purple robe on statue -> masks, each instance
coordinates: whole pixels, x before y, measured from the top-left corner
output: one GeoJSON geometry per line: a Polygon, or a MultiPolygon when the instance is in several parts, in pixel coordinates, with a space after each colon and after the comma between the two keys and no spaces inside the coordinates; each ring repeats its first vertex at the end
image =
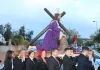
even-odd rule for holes
{"type": "Polygon", "coordinates": [[[36,47],[38,51],[42,49],[47,50],[45,51],[49,51],[53,48],[54,48],[58,49],[57,38],[59,38],[60,34],[60,30],[61,31],[58,27],[58,23],[55,19],[54,22],[53,20],[49,26],[48,30],[45,36],[43,41],[42,46],[36,46],[36,47]]]}

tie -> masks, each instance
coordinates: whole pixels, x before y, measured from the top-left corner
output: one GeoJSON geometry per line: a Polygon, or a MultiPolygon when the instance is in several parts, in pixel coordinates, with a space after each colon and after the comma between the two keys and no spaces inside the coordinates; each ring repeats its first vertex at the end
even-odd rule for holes
{"type": "Polygon", "coordinates": [[[57,58],[54,59],[58,62],[58,63],[60,67],[60,64],[57,58]]]}
{"type": "Polygon", "coordinates": [[[35,65],[34,59],[32,60],[35,65]]]}
{"type": "Polygon", "coordinates": [[[70,57],[71,60],[74,60],[72,59],[74,58],[70,57]]]}

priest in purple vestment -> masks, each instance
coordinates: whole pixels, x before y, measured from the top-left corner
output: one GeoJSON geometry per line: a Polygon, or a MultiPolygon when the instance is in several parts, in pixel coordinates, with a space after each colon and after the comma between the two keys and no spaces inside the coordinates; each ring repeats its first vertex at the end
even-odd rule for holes
{"type": "Polygon", "coordinates": [[[55,20],[53,20],[50,24],[48,28],[48,30],[44,38],[43,42],[41,46],[30,46],[29,49],[35,49],[36,47],[37,51],[38,51],[42,49],[47,50],[45,51],[49,51],[53,48],[59,49],[58,48],[57,39],[61,40],[60,39],[63,37],[61,36],[65,36],[62,31],[62,29],[61,31],[58,27],[59,25],[58,21],[60,20],[61,16],[59,13],[56,13],[55,16],[55,20]]]}

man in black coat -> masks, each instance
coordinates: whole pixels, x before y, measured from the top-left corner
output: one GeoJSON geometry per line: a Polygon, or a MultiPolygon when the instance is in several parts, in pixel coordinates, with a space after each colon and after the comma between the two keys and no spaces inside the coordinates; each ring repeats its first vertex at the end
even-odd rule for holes
{"type": "Polygon", "coordinates": [[[26,63],[26,70],[37,70],[36,67],[36,59],[34,57],[34,51],[30,50],[32,51],[29,51],[29,58],[27,58],[26,63]]]}
{"type": "Polygon", "coordinates": [[[82,54],[80,54],[77,58],[78,65],[77,70],[92,70],[93,68],[92,62],[88,60],[90,59],[87,57],[89,50],[87,47],[83,47],[82,50],[82,54]]]}
{"type": "Polygon", "coordinates": [[[63,70],[76,70],[75,66],[76,64],[76,60],[73,56],[72,58],[72,53],[74,52],[70,52],[73,50],[70,48],[65,48],[65,56],[63,58],[63,70]]]}
{"type": "Polygon", "coordinates": [[[48,63],[48,69],[51,70],[60,70],[60,64],[56,57],[58,56],[58,50],[57,49],[53,49],[51,50],[52,56],[49,58],[48,63]]]}

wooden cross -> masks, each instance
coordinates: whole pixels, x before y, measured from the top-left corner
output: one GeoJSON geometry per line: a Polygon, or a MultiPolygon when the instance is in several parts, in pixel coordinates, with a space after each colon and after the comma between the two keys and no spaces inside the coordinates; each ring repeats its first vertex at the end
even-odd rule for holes
{"type": "MultiPolygon", "coordinates": [[[[27,46],[31,45],[39,38],[48,30],[48,27],[49,25],[39,33],[27,46]]],[[[54,21],[54,16],[50,13],[48,9],[44,8],[44,10],[54,21]]],[[[69,32],[61,23],[60,21],[58,22],[60,27],[68,34],[69,32]]],[[[63,12],[61,13],[61,17],[62,17],[67,13],[63,12]]]]}
{"type": "MultiPolygon", "coordinates": [[[[60,21],[58,22],[60,27],[67,33],[69,33],[69,31],[62,25],[60,21]]],[[[46,8],[44,9],[47,14],[53,19],[54,19],[54,17],[46,8]]],[[[61,13],[61,17],[62,17],[67,13],[63,12],[61,13]]]]}

